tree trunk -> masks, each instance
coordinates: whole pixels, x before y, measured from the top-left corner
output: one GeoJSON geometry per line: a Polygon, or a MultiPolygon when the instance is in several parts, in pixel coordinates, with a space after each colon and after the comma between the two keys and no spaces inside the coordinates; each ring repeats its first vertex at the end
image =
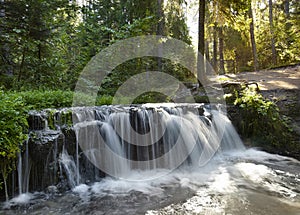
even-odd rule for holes
{"type": "Polygon", "coordinates": [[[283,2],[285,17],[286,18],[285,25],[286,41],[286,42],[289,48],[290,44],[291,46],[292,41],[290,35],[291,23],[289,22],[290,18],[290,0],[286,0],[283,2]]]}
{"type": "Polygon", "coordinates": [[[197,66],[197,79],[198,77],[199,86],[205,84],[205,67],[204,63],[205,45],[205,32],[204,28],[205,18],[205,0],[199,0],[199,13],[198,32],[198,47],[197,66]]]}
{"type": "Polygon", "coordinates": [[[252,49],[253,61],[254,71],[257,71],[259,66],[258,61],[256,45],[254,29],[254,24],[253,15],[252,6],[250,3],[250,7],[248,12],[249,16],[250,20],[251,18],[250,27],[250,36],[252,49]]]}
{"type": "Polygon", "coordinates": [[[217,44],[218,46],[217,37],[217,23],[215,23],[213,31],[213,63],[212,61],[213,67],[215,72],[217,72],[218,67],[217,56],[218,52],[217,49],[218,51],[217,44]]]}
{"type": "Polygon", "coordinates": [[[223,28],[221,27],[218,28],[219,32],[218,30],[219,36],[219,55],[220,59],[219,66],[220,64],[219,73],[221,75],[225,74],[224,59],[224,41],[223,28]]]}
{"type": "Polygon", "coordinates": [[[269,0],[269,21],[270,29],[271,41],[272,57],[272,64],[275,65],[276,65],[276,53],[275,44],[274,35],[273,16],[273,5],[272,0],[269,0]]]}
{"type": "Polygon", "coordinates": [[[207,41],[209,40],[205,41],[205,60],[209,62],[210,62],[210,58],[209,45],[209,41],[207,41]]]}
{"type": "MultiPolygon", "coordinates": [[[[5,21],[5,9],[4,0],[0,0],[0,23],[2,23],[2,25],[0,25],[0,34],[1,36],[4,32],[3,31],[3,27],[6,26],[5,21]]],[[[5,47],[6,45],[4,41],[1,41],[0,54],[1,52],[0,56],[4,59],[3,60],[2,62],[0,61],[2,63],[6,64],[5,60],[10,58],[7,57],[9,52],[5,47]]],[[[0,71],[0,75],[6,71],[0,71]]]]}
{"type": "Polygon", "coordinates": [[[20,65],[18,77],[17,81],[18,79],[18,82],[21,81],[22,74],[25,61],[26,47],[23,48],[22,59],[20,65]]]}
{"type": "Polygon", "coordinates": [[[234,51],[235,55],[235,60],[234,58],[235,64],[235,72],[236,74],[239,70],[240,72],[239,63],[239,58],[237,50],[234,51]]]}
{"type": "Polygon", "coordinates": [[[5,170],[3,170],[3,168],[7,168],[6,167],[2,167],[2,171],[1,170],[2,173],[4,184],[5,193],[6,201],[10,200],[9,199],[8,193],[7,182],[7,174],[5,170]]]}
{"type": "Polygon", "coordinates": [[[163,35],[164,33],[164,19],[163,4],[163,0],[157,0],[158,8],[157,14],[159,21],[157,27],[157,35],[163,35]]]}
{"type": "Polygon", "coordinates": [[[290,0],[285,0],[284,3],[284,11],[287,18],[291,17],[290,16],[290,0]]]}
{"type": "MultiPolygon", "coordinates": [[[[157,35],[164,35],[164,21],[163,4],[163,0],[159,0],[157,1],[158,7],[158,18],[159,20],[157,28],[157,35]]],[[[160,56],[157,60],[158,70],[159,71],[161,72],[162,70],[162,59],[160,56]]],[[[160,47],[159,45],[158,55],[161,56],[163,51],[162,43],[160,47]]]]}

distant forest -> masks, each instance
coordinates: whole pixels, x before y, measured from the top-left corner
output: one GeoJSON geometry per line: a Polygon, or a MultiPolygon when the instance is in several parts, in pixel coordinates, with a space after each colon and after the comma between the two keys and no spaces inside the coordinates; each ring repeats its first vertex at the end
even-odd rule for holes
{"type": "MultiPolygon", "coordinates": [[[[83,1],[67,0],[0,0],[0,87],[4,90],[59,89],[73,90],[79,74],[92,57],[105,48],[117,41],[136,36],[145,35],[162,35],[175,38],[190,44],[192,40],[189,31],[199,27],[199,37],[198,50],[203,53],[219,74],[252,71],[267,68],[298,63],[300,62],[300,0],[227,0],[193,1],[175,0],[171,1],[155,0],[87,0],[83,1]],[[194,14],[199,21],[199,26],[188,26],[186,10],[191,7],[197,8],[198,14],[194,14]]],[[[114,73],[109,76],[102,87],[101,92],[107,95],[113,95],[114,89],[134,74],[148,70],[156,69],[157,65],[155,58],[140,59],[138,68],[137,61],[126,62],[115,69],[114,73]]],[[[182,80],[189,80],[190,76],[187,71],[174,63],[163,60],[163,70],[182,80]]]]}

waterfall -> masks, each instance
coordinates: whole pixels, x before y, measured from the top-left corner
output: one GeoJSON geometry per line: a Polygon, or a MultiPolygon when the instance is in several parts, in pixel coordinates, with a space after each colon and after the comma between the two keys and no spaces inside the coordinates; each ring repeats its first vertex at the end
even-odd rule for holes
{"type": "Polygon", "coordinates": [[[28,193],[29,191],[29,187],[30,171],[29,154],[28,142],[28,138],[25,143],[24,166],[25,167],[24,171],[23,188],[24,189],[23,192],[28,193]]]}
{"type": "Polygon", "coordinates": [[[30,192],[29,191],[30,172],[31,164],[30,166],[29,157],[29,137],[25,142],[25,149],[24,153],[18,153],[18,162],[17,166],[18,180],[18,184],[19,194],[26,193],[30,192]]]}
{"type": "Polygon", "coordinates": [[[18,156],[18,165],[17,169],[18,173],[18,184],[19,194],[21,195],[23,191],[22,180],[23,179],[22,176],[22,153],[19,153],[18,156]]]}
{"type": "Polygon", "coordinates": [[[60,161],[63,166],[63,169],[61,169],[62,171],[64,170],[67,176],[67,177],[70,187],[74,187],[79,184],[80,177],[79,179],[79,174],[77,171],[77,167],[75,162],[72,156],[71,156],[66,152],[68,151],[63,150],[63,151],[60,155],[60,161]]]}
{"type": "Polygon", "coordinates": [[[83,107],[42,111],[33,114],[30,127],[30,138],[24,144],[18,158],[17,171],[12,174],[9,190],[14,193],[17,186],[20,194],[0,205],[0,214],[79,214],[83,213],[92,214],[169,214],[173,213],[188,214],[299,214],[300,187],[299,182],[300,162],[292,158],[271,154],[254,149],[245,149],[231,122],[222,110],[222,106],[199,104],[146,104],[139,106],[117,106],[83,107]]]}
{"type": "Polygon", "coordinates": [[[183,106],[174,104],[174,106],[160,106],[146,105],[138,107],[131,107],[109,106],[90,108],[79,108],[73,110],[73,118],[74,128],[76,132],[76,167],[79,168],[78,152],[77,149],[79,144],[83,152],[94,165],[109,175],[122,178],[129,176],[132,170],[174,169],[180,166],[184,163],[188,163],[192,166],[204,166],[214,155],[217,151],[236,150],[242,150],[244,146],[226,115],[216,108],[206,107],[202,105],[195,105],[183,106]],[[199,108],[203,109],[204,115],[199,115],[199,108]]]}
{"type": "MultiPolygon", "coordinates": [[[[139,106],[117,106],[83,107],[55,110],[54,119],[48,119],[47,110],[33,114],[32,119],[34,123],[31,130],[39,140],[26,141],[25,151],[19,155],[18,172],[19,193],[40,189],[44,189],[48,186],[57,185],[66,179],[70,189],[82,183],[97,181],[106,175],[126,179],[135,171],[159,171],[163,169],[173,170],[179,167],[188,166],[194,167],[205,166],[217,153],[235,150],[243,150],[244,146],[229,119],[217,105],[191,104],[147,104],[139,106]],[[66,124],[67,119],[62,115],[68,112],[72,112],[72,126],[66,124]],[[50,121],[55,124],[50,125],[50,121]]],[[[53,115],[53,110],[50,110],[53,115]]]]}

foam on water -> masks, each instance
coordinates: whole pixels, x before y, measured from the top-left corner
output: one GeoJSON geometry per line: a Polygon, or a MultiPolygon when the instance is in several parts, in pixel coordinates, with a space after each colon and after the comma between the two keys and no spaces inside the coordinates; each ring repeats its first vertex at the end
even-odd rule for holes
{"type": "MultiPolygon", "coordinates": [[[[163,169],[149,170],[143,171],[137,170],[131,171],[130,180],[124,180],[107,177],[98,182],[87,184],[80,184],[72,189],[72,195],[66,193],[66,198],[58,199],[56,208],[62,207],[65,208],[66,212],[77,213],[77,209],[70,205],[69,210],[67,205],[72,203],[68,200],[75,197],[79,198],[79,202],[75,199],[80,210],[86,210],[95,212],[99,211],[112,213],[111,204],[115,205],[116,214],[124,214],[124,210],[128,210],[128,213],[135,213],[135,208],[143,207],[147,208],[148,203],[163,202],[181,195],[186,198],[182,203],[175,202],[158,210],[148,210],[147,214],[168,214],[172,213],[193,214],[225,214],[230,208],[231,214],[251,213],[258,214],[263,214],[267,212],[271,214],[273,209],[274,214],[285,213],[289,210],[291,215],[299,205],[300,199],[299,173],[292,172],[277,169],[288,160],[290,164],[297,165],[298,161],[294,163],[290,158],[270,154],[251,149],[247,150],[243,153],[234,152],[235,156],[224,155],[217,157],[204,167],[199,167],[181,168],[154,180],[148,180],[157,171],[169,171],[163,169]],[[278,205],[278,208],[258,208],[261,212],[252,204],[257,204],[255,199],[265,198],[268,197],[265,201],[273,205],[278,205]],[[278,162],[274,165],[269,165],[270,161],[276,158],[278,162]],[[186,190],[191,190],[192,194],[184,194],[186,190]],[[290,209],[283,206],[288,204],[290,209]],[[259,157],[261,161],[255,161],[259,157]],[[110,201],[117,201],[115,204],[110,201]],[[177,189],[179,193],[175,193],[177,189]],[[124,207],[128,208],[123,210],[124,207]]],[[[9,206],[27,204],[32,202],[39,194],[23,194],[10,201],[9,206]]],[[[48,204],[46,199],[37,204],[48,204]]],[[[62,214],[59,210],[54,214],[62,214]]],[[[42,212],[47,213],[47,210],[42,212]]]]}
{"type": "Polygon", "coordinates": [[[12,207],[13,206],[18,205],[22,205],[29,204],[30,202],[34,197],[35,196],[31,193],[22,193],[8,201],[7,201],[3,204],[3,208],[6,209],[8,209],[12,207]]]}
{"type": "Polygon", "coordinates": [[[30,201],[33,197],[34,196],[30,193],[25,193],[21,194],[14,198],[10,200],[11,203],[20,204],[26,204],[30,202],[30,201]]]}
{"type": "Polygon", "coordinates": [[[73,192],[78,194],[80,197],[84,202],[88,202],[89,201],[91,196],[89,191],[90,187],[87,185],[85,184],[81,184],[77,186],[72,189],[73,192]]]}

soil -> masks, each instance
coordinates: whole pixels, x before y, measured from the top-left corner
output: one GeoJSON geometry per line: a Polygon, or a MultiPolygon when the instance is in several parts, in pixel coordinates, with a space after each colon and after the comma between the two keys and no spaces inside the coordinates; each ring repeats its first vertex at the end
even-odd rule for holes
{"type": "Polygon", "coordinates": [[[226,76],[234,80],[241,80],[249,82],[254,82],[258,83],[260,90],[265,91],[276,90],[280,89],[291,90],[300,90],[300,65],[295,65],[297,66],[292,66],[274,69],[268,70],[264,70],[253,72],[246,72],[235,74],[227,74],[226,76]]]}

